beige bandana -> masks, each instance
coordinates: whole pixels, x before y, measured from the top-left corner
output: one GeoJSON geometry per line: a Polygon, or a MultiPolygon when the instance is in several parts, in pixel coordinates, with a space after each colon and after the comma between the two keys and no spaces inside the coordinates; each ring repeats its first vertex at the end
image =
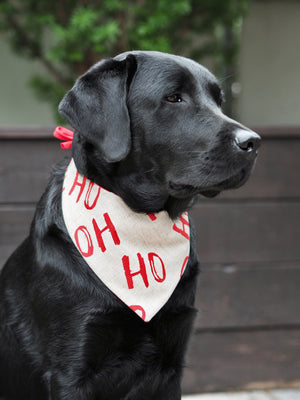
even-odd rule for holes
{"type": "Polygon", "coordinates": [[[183,213],[178,220],[172,221],[165,211],[154,214],[142,214],[133,212],[118,196],[97,185],[78,173],[73,159],[66,172],[63,186],[62,207],[64,220],[70,237],[86,262],[103,283],[119,298],[139,316],[145,321],[149,321],[160,310],[170,297],[178,283],[183,273],[188,260],[190,246],[188,213],[183,213]]]}

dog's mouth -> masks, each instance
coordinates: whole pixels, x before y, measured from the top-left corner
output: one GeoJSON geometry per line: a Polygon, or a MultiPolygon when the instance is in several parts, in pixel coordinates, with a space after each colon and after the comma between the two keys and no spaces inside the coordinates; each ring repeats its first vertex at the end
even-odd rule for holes
{"type": "Polygon", "coordinates": [[[184,184],[178,183],[171,181],[169,183],[169,188],[170,192],[174,197],[183,198],[194,195],[200,194],[206,197],[211,198],[216,197],[221,191],[231,189],[237,189],[245,183],[249,177],[251,172],[244,169],[242,169],[239,173],[215,185],[204,187],[188,184],[184,184]]]}

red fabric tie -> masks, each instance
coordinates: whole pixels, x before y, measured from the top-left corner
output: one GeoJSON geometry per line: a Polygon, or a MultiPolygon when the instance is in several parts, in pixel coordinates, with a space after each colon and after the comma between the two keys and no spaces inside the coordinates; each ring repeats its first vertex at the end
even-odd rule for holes
{"type": "Polygon", "coordinates": [[[72,142],[74,134],[74,132],[61,126],[57,126],[53,134],[54,137],[61,140],[64,140],[64,142],[60,143],[62,149],[70,149],[72,146],[72,142]]]}

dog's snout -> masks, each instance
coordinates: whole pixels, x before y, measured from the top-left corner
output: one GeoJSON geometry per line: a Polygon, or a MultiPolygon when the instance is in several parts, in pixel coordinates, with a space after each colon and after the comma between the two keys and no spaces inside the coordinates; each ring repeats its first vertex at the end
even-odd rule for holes
{"type": "Polygon", "coordinates": [[[235,132],[235,136],[234,139],[236,144],[242,151],[249,152],[256,152],[258,149],[260,145],[261,139],[259,135],[254,132],[250,130],[240,129],[239,129],[235,132]]]}

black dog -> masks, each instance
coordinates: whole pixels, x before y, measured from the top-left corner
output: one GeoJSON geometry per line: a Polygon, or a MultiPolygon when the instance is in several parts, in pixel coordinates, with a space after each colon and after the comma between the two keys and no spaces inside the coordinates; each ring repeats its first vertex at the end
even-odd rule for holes
{"type": "MultiPolygon", "coordinates": [[[[61,191],[66,168],[70,160],[66,160],[55,168],[50,184],[38,205],[29,236],[8,260],[2,272],[0,286],[0,395],[6,400],[66,400],[119,399],[134,400],[179,400],[181,396],[180,383],[185,352],[195,313],[193,306],[198,265],[192,233],[189,261],[181,280],[167,302],[150,322],[144,322],[110,291],[87,265],[68,235],[62,214],[61,203],[61,191]]],[[[249,176],[255,160],[260,141],[259,136],[223,114],[221,110],[222,94],[215,77],[199,64],[186,58],[154,52],[131,52],[98,63],[79,79],[60,103],[60,112],[75,129],[73,144],[73,158],[80,173],[95,183],[116,194],[136,213],[157,213],[165,209],[172,220],[191,207],[198,194],[211,197],[226,189],[240,187],[249,176]]]]}

